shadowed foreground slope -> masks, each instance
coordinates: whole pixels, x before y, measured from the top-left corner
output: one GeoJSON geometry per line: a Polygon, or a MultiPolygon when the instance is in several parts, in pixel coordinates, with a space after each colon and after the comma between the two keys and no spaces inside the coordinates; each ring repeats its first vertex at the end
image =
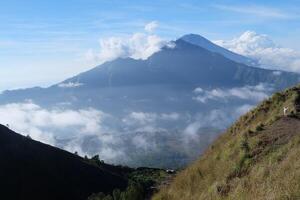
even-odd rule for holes
{"type": "Polygon", "coordinates": [[[95,192],[111,193],[116,188],[124,189],[127,185],[127,181],[116,174],[112,173],[108,167],[101,168],[87,163],[80,157],[59,149],[41,143],[30,139],[15,133],[4,126],[0,125],[0,199],[21,200],[68,200],[84,200],[90,195],[95,192]]]}
{"type": "Polygon", "coordinates": [[[283,92],[274,94],[271,98],[263,102],[258,106],[243,116],[215,141],[199,160],[183,171],[176,177],[169,187],[164,188],[152,199],[159,200],[167,200],[234,199],[256,200],[271,199],[300,199],[300,118],[299,120],[300,87],[294,87],[283,92]],[[289,112],[288,116],[283,116],[283,107],[289,107],[289,112]]]}

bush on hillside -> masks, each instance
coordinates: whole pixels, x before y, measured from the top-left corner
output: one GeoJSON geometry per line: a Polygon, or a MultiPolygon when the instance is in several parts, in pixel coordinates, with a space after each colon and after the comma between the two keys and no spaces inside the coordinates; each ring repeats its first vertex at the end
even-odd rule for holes
{"type": "Polygon", "coordinates": [[[106,195],[102,193],[93,194],[87,199],[90,200],[144,200],[145,196],[145,192],[143,187],[139,184],[137,183],[131,182],[125,191],[121,192],[119,189],[115,189],[113,192],[112,196],[110,195],[106,195]]]}
{"type": "Polygon", "coordinates": [[[255,130],[257,131],[261,131],[264,130],[264,125],[260,123],[261,124],[257,125],[255,130]]]}

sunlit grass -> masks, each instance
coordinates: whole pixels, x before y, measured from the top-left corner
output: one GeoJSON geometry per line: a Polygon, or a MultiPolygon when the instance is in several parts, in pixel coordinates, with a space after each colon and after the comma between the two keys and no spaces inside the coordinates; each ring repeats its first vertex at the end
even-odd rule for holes
{"type": "Polygon", "coordinates": [[[297,117],[297,108],[296,106],[299,102],[299,92],[297,86],[283,92],[274,94],[270,99],[263,101],[260,105],[243,116],[212,144],[200,159],[178,174],[170,186],[161,189],[161,191],[152,198],[155,200],[190,200],[226,199],[230,200],[235,199],[255,200],[278,199],[300,199],[300,130],[292,130],[293,126],[287,128],[284,122],[280,122],[283,118],[283,107],[289,107],[289,117],[293,123],[300,123],[297,117]],[[276,126],[280,127],[285,131],[276,133],[280,135],[277,139],[271,130],[276,130],[276,126]]]}

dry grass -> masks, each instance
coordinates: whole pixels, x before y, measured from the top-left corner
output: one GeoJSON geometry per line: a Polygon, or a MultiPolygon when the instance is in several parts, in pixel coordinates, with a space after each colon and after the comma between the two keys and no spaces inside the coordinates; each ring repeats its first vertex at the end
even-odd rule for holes
{"type": "Polygon", "coordinates": [[[300,199],[300,121],[297,117],[298,113],[297,106],[299,102],[299,87],[294,87],[283,92],[274,94],[271,98],[261,103],[259,106],[240,118],[237,122],[215,141],[199,160],[181,172],[177,176],[171,185],[163,189],[153,197],[153,200],[199,200],[220,199],[225,200],[240,199],[251,200],[300,199]],[[288,105],[291,117],[283,117],[282,108],[288,105]]]}

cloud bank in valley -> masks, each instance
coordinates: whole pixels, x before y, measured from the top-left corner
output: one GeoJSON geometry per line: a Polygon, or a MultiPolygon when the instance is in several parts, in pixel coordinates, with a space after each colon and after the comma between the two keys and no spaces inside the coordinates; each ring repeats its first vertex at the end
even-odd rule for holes
{"type": "Polygon", "coordinates": [[[164,121],[171,122],[179,120],[179,113],[162,113],[130,112],[119,119],[109,114],[93,108],[79,109],[68,109],[59,107],[49,108],[45,109],[31,101],[27,101],[22,103],[13,103],[0,105],[0,120],[2,124],[8,124],[11,129],[26,136],[28,135],[33,139],[55,146],[57,146],[72,152],[77,152],[81,155],[87,155],[92,156],[98,153],[104,161],[113,162],[122,161],[130,159],[130,151],[136,151],[139,149],[145,150],[150,148],[154,150],[157,143],[162,142],[158,140],[159,132],[167,130],[161,126],[160,122],[164,121]],[[114,127],[111,123],[113,121],[120,125],[114,127]],[[137,131],[140,134],[136,135],[137,131]]]}
{"type": "Polygon", "coordinates": [[[102,127],[102,121],[107,115],[100,111],[92,108],[76,110],[54,108],[52,109],[45,109],[34,103],[29,101],[30,102],[18,103],[13,103],[0,106],[0,119],[1,123],[8,124],[15,131],[25,135],[28,135],[34,139],[40,141],[53,145],[56,145],[56,139],[73,138],[81,137],[89,135],[98,135],[106,131],[102,127]]]}
{"type": "Polygon", "coordinates": [[[231,98],[241,99],[246,100],[250,100],[254,102],[258,102],[263,100],[268,97],[270,92],[274,90],[273,89],[270,85],[262,84],[257,84],[259,85],[252,86],[248,86],[231,88],[227,89],[223,88],[217,88],[209,90],[201,89],[203,88],[199,87],[194,90],[194,94],[196,95],[193,99],[197,101],[202,103],[206,103],[210,100],[218,100],[225,101],[231,98]]]}
{"type": "Polygon", "coordinates": [[[241,36],[228,41],[224,40],[220,40],[214,41],[216,44],[242,55],[247,56],[256,60],[257,60],[261,67],[271,69],[290,71],[296,72],[300,73],[300,52],[289,48],[285,48],[275,44],[267,35],[262,34],[258,34],[252,31],[245,31],[241,36]]]}
{"type": "Polygon", "coordinates": [[[160,156],[162,151],[166,153],[166,157],[173,156],[174,152],[182,152],[187,143],[199,144],[197,152],[202,150],[221,130],[226,128],[233,120],[248,109],[251,105],[238,106],[233,113],[231,109],[217,109],[193,115],[186,113],[172,112],[168,113],[131,111],[127,113],[119,118],[94,108],[74,109],[55,107],[46,109],[30,101],[20,103],[15,103],[0,105],[0,121],[4,124],[9,124],[11,129],[21,134],[28,135],[32,138],[39,141],[62,148],[71,152],[78,152],[81,156],[85,155],[92,156],[98,153],[101,158],[108,162],[115,163],[128,163],[135,165],[139,159],[135,156],[140,156],[142,161],[144,155],[160,156]],[[205,128],[209,127],[211,131],[208,133],[205,128]],[[168,148],[174,146],[172,151],[168,148]],[[118,123],[118,127],[113,125],[118,123]]]}
{"type": "Polygon", "coordinates": [[[83,86],[83,84],[78,82],[70,82],[66,83],[62,83],[58,84],[58,87],[63,88],[74,88],[78,87],[83,86]]]}
{"type": "Polygon", "coordinates": [[[199,130],[201,136],[201,128],[205,128],[212,127],[216,128],[220,130],[223,130],[235,120],[240,116],[244,114],[250,110],[254,106],[249,104],[244,104],[242,105],[241,105],[229,108],[225,108],[221,109],[221,108],[211,110],[208,112],[202,113],[198,113],[194,118],[191,123],[189,123],[183,131],[183,133],[185,137],[185,141],[196,140],[194,139],[199,139],[199,130]]]}

